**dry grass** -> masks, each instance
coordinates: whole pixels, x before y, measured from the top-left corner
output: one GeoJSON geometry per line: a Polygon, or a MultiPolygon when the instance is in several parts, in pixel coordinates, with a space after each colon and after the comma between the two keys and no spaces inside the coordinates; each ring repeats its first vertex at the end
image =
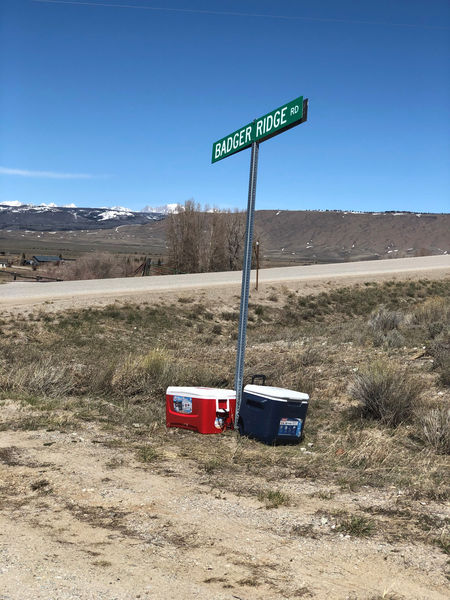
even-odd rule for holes
{"type": "Polygon", "coordinates": [[[10,369],[6,369],[0,371],[0,392],[16,391],[16,393],[42,397],[63,397],[69,395],[75,390],[77,375],[76,369],[67,364],[59,365],[53,360],[48,358],[37,364],[35,363],[27,363],[19,365],[10,369]]]}
{"type": "Polygon", "coordinates": [[[428,413],[417,415],[422,427],[419,436],[440,454],[450,454],[450,409],[446,405],[441,407],[432,409],[428,413]]]}
{"type": "Polygon", "coordinates": [[[218,436],[198,436],[187,431],[165,429],[165,388],[169,385],[208,385],[214,387],[233,387],[237,306],[205,306],[192,299],[163,306],[115,304],[100,310],[83,310],[57,314],[39,312],[29,317],[19,316],[14,323],[4,320],[1,327],[0,396],[19,398],[27,408],[23,414],[0,424],[0,428],[48,429],[67,430],[84,421],[95,421],[123,451],[129,450],[150,468],[159,468],[167,446],[181,459],[197,462],[200,476],[213,485],[257,498],[263,488],[275,493],[262,499],[263,505],[291,502],[278,496],[280,480],[311,479],[325,489],[359,490],[362,485],[401,489],[408,497],[442,500],[448,495],[444,450],[448,441],[443,414],[432,412],[449,403],[448,392],[440,386],[445,343],[444,330],[432,339],[428,328],[437,315],[446,315],[450,284],[423,281],[413,289],[401,282],[338,289],[326,294],[304,297],[284,292],[285,306],[275,306],[273,301],[251,307],[246,373],[267,373],[268,383],[309,393],[311,398],[302,447],[267,447],[231,432],[218,436]],[[389,333],[401,333],[406,343],[394,351],[386,343],[374,348],[372,331],[366,322],[384,306],[385,311],[401,311],[405,316],[389,333]],[[433,370],[431,360],[410,361],[419,346],[439,345],[439,361],[433,370]],[[427,408],[415,408],[418,388],[426,389],[427,408]],[[348,394],[348,383],[352,380],[358,391],[348,394]],[[213,336],[210,330],[217,325],[221,333],[213,336]]]}

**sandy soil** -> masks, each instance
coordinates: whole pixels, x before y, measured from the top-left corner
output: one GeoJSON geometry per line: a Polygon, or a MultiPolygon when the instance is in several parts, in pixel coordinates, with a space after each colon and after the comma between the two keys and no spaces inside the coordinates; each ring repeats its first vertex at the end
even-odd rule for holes
{"type": "MultiPolygon", "coordinates": [[[[317,488],[313,482],[294,478],[280,483],[293,499],[292,505],[267,510],[257,499],[214,488],[214,480],[185,458],[179,460],[169,447],[156,463],[142,464],[124,450],[111,447],[111,436],[90,422],[75,432],[45,431],[2,431],[0,439],[0,599],[5,600],[125,600],[139,598],[170,600],[174,598],[264,600],[284,598],[304,598],[350,600],[389,597],[423,600],[448,599],[444,572],[446,556],[436,548],[383,538],[356,538],[337,533],[331,520],[321,516],[320,508],[354,510],[358,504],[395,505],[397,492],[367,490],[356,497],[342,492],[330,501],[311,496],[317,488]]],[[[11,402],[3,406],[0,421],[23,417],[23,409],[11,402]]],[[[230,456],[236,443],[236,436],[229,434],[230,456]]],[[[430,505],[430,511],[443,509],[430,505]]]]}

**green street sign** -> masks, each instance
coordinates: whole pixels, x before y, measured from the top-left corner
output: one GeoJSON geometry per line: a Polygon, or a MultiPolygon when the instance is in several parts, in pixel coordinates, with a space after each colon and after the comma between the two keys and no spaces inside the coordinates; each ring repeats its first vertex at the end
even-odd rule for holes
{"type": "Polygon", "coordinates": [[[307,100],[303,100],[302,96],[272,111],[260,118],[217,141],[213,144],[212,155],[212,163],[216,162],[231,155],[251,146],[253,142],[262,142],[291,128],[305,121],[307,116],[307,100]]]}

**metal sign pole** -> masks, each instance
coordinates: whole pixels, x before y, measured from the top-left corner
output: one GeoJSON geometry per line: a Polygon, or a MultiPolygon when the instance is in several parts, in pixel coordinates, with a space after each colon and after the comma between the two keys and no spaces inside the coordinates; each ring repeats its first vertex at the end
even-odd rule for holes
{"type": "Polygon", "coordinates": [[[243,385],[244,365],[246,341],[247,322],[252,252],[252,245],[257,175],[259,142],[252,142],[249,183],[244,254],[241,294],[237,350],[235,379],[236,401],[235,428],[238,427],[243,385]]]}
{"type": "Polygon", "coordinates": [[[257,241],[256,244],[256,284],[255,288],[258,292],[259,274],[259,241],[257,241]]]}

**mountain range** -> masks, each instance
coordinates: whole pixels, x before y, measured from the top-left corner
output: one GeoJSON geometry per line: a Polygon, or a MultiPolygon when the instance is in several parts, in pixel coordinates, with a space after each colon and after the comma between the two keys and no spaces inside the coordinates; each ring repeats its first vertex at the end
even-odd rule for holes
{"type": "Polygon", "coordinates": [[[0,203],[0,229],[15,230],[46,231],[67,231],[109,229],[123,225],[142,225],[151,221],[157,221],[165,218],[167,212],[162,211],[153,211],[148,207],[139,213],[120,206],[112,207],[86,208],[73,205],[60,207],[54,204],[43,204],[39,205],[27,204],[13,201],[0,203]]]}

